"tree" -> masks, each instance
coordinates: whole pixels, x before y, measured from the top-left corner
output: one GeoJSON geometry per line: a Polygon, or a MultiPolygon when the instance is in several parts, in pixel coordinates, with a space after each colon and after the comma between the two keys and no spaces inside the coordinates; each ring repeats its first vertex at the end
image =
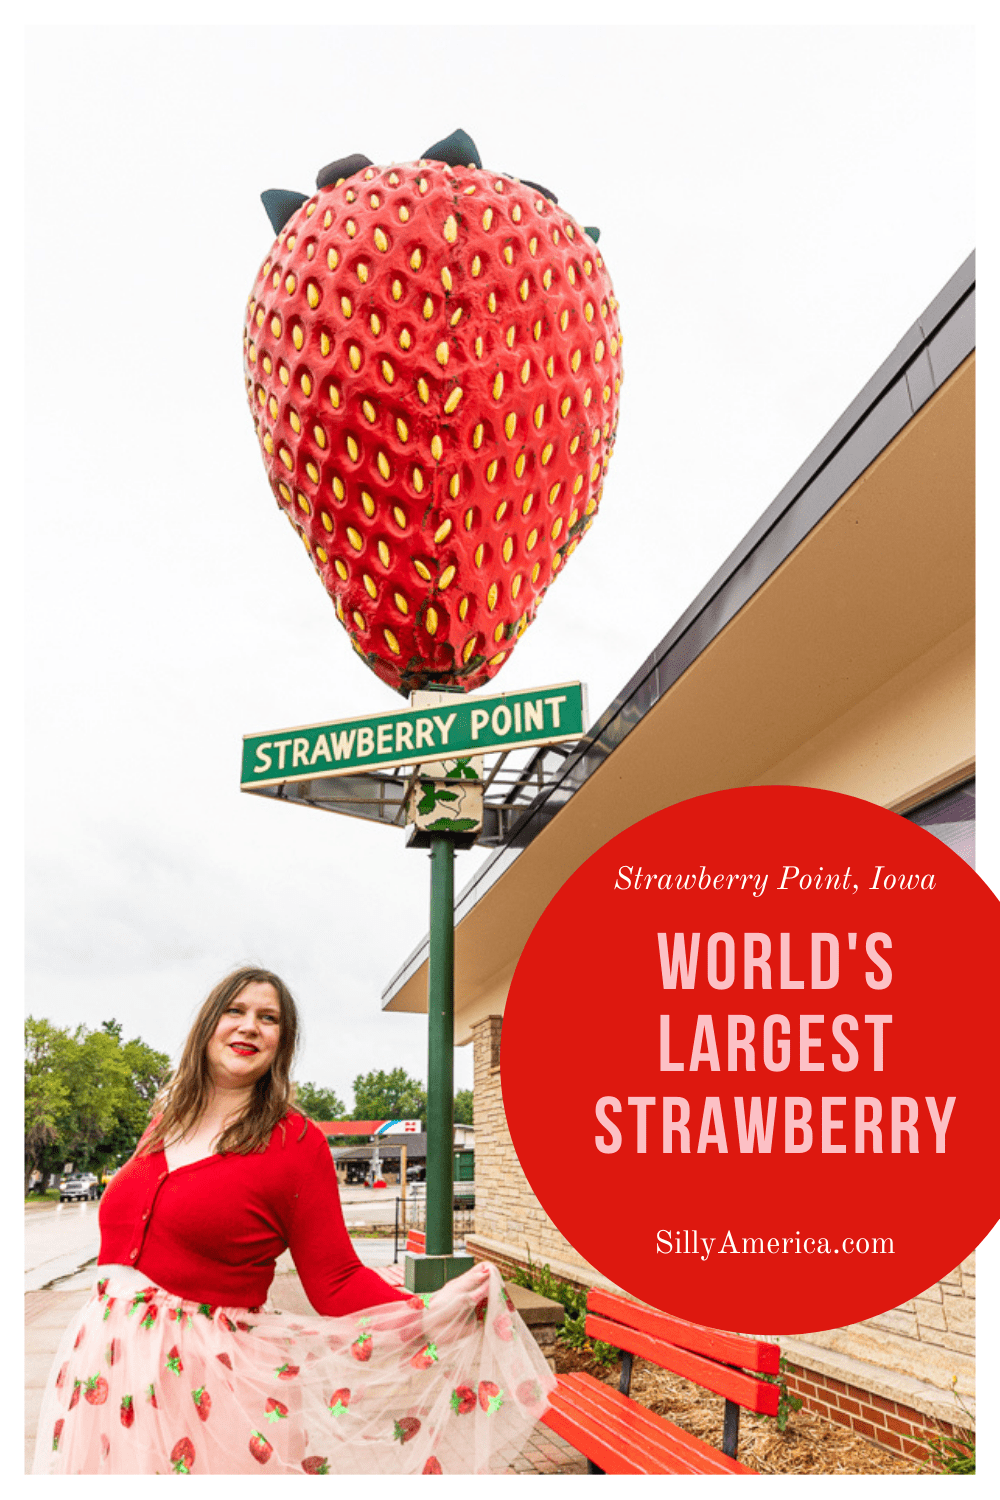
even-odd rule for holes
{"type": "Polygon", "coordinates": [[[71,1160],[77,1169],[94,1170],[120,1161],[131,1154],[149,1118],[150,1104],[169,1073],[169,1058],[136,1038],[123,1044],[118,1023],[105,1023],[97,1032],[80,1025],[73,1033],[29,1016],[26,1025],[25,1082],[25,1184],[36,1168],[46,1177],[71,1160]]]}
{"type": "Polygon", "coordinates": [[[57,1168],[47,1166],[48,1161],[59,1151],[58,1142],[69,1112],[69,1092],[61,1073],[69,1039],[66,1031],[45,1020],[28,1017],[25,1030],[25,1137],[25,1193],[31,1174],[37,1169],[46,1173],[57,1168]]]}
{"type": "Polygon", "coordinates": [[[346,1108],[335,1091],[308,1082],[296,1085],[295,1107],[305,1116],[315,1121],[325,1123],[346,1119],[346,1108]]]}
{"type": "Polygon", "coordinates": [[[357,1120],[383,1120],[397,1118],[411,1118],[424,1120],[426,1116],[426,1093],[419,1081],[411,1078],[401,1066],[388,1073],[381,1070],[372,1071],[365,1075],[359,1075],[353,1080],[354,1108],[350,1118],[357,1120]]]}
{"type": "Polygon", "coordinates": [[[458,1124],[473,1125],[474,1121],[473,1108],[473,1089],[463,1089],[456,1092],[454,1103],[454,1123],[458,1124]]]}

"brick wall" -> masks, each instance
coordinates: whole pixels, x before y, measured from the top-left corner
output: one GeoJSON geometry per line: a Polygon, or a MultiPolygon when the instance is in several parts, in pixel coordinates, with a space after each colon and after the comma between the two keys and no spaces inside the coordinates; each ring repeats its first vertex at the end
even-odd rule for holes
{"type": "Polygon", "coordinates": [[[961,1439],[957,1429],[944,1419],[934,1418],[902,1402],[898,1402],[790,1362],[786,1376],[788,1391],[803,1398],[804,1407],[888,1449],[923,1462],[933,1462],[933,1456],[927,1444],[929,1435],[961,1439]]]}
{"type": "MultiPolygon", "coordinates": [[[[787,1349],[797,1373],[789,1384],[812,1408],[897,1452],[924,1451],[927,1432],[952,1430],[944,1414],[955,1410],[953,1390],[972,1401],[975,1388],[975,1260],[973,1256],[913,1300],[860,1323],[789,1340],[774,1334],[787,1349]],[[838,1379],[838,1362],[851,1372],[847,1379],[838,1379]]],[[[546,1215],[527,1182],[513,1150],[502,1102],[499,1062],[502,1017],[493,1014],[474,1027],[474,1112],[476,1136],[476,1190],[475,1231],[468,1239],[470,1253],[493,1260],[508,1273],[531,1259],[549,1263],[556,1274],[583,1287],[608,1280],[582,1259],[546,1215]]]]}

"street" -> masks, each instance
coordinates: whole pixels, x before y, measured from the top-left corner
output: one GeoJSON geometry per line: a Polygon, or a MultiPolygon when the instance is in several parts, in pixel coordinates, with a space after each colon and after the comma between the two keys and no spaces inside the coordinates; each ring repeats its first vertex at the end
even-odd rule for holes
{"type": "MultiPolygon", "coordinates": [[[[98,1202],[82,1201],[25,1207],[25,1292],[39,1291],[55,1282],[59,1289],[73,1289],[86,1262],[95,1260],[99,1249],[98,1202]]],[[[92,1270],[78,1283],[85,1287],[92,1278],[92,1270]]]]}
{"type": "MultiPolygon", "coordinates": [[[[98,1202],[68,1203],[25,1207],[25,1292],[38,1291],[53,1285],[60,1290],[71,1290],[89,1285],[93,1277],[93,1265],[99,1252],[98,1202]]],[[[348,1228],[364,1225],[392,1226],[399,1187],[376,1190],[358,1186],[341,1188],[341,1201],[348,1228]]],[[[381,1264],[385,1256],[381,1244],[375,1241],[366,1255],[359,1244],[356,1248],[368,1263],[381,1264]]],[[[391,1240],[387,1256],[391,1261],[391,1240]]]]}

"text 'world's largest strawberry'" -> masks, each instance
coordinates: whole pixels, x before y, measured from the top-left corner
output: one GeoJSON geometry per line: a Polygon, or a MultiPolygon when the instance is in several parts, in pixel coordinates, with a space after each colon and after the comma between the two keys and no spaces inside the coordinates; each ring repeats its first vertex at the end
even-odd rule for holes
{"type": "Polygon", "coordinates": [[[480,686],[493,677],[534,615],[541,597],[588,527],[599,505],[617,423],[622,364],[618,306],[595,239],[538,187],[480,167],[472,140],[460,132],[416,162],[379,168],[355,156],[320,174],[314,196],[267,193],[264,200],[280,232],[256,279],[248,305],[244,343],[246,386],[267,472],[278,503],[299,533],[355,647],[380,678],[402,693],[434,685],[480,686]]]}

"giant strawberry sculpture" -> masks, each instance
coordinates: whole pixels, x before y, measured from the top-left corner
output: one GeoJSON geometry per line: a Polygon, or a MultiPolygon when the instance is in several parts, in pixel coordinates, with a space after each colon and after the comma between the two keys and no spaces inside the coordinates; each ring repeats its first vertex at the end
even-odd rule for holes
{"type": "Polygon", "coordinates": [[[244,340],[246,389],[273,494],[305,545],[355,648],[381,679],[402,693],[435,685],[481,686],[494,676],[533,617],[547,588],[592,522],[616,433],[621,372],[618,306],[592,230],[582,229],[544,188],[482,168],[473,142],[460,130],[415,162],[379,168],[357,155],[323,169],[312,197],[276,191],[261,195],[278,235],[258,274],[248,303],[244,340]]]}

